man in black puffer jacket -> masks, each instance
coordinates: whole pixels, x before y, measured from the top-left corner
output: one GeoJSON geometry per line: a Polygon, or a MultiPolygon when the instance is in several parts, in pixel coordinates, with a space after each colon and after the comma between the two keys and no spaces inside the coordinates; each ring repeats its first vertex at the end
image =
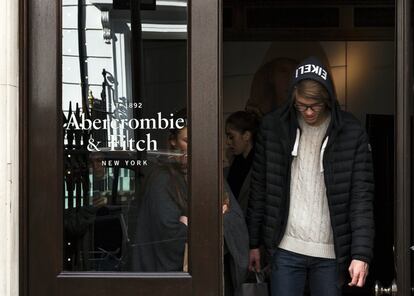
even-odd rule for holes
{"type": "Polygon", "coordinates": [[[317,59],[312,57],[306,60],[297,67],[287,104],[265,116],[258,136],[252,174],[251,189],[247,217],[250,239],[250,269],[260,270],[260,247],[263,246],[272,253],[272,267],[271,282],[272,296],[302,296],[306,278],[308,278],[311,295],[321,296],[326,295],[333,296],[341,294],[340,287],[343,283],[343,277],[347,268],[352,279],[349,285],[360,286],[364,285],[373,252],[374,229],[373,210],[373,194],[374,190],[371,151],[367,135],[354,116],[340,109],[329,73],[317,59]]]}

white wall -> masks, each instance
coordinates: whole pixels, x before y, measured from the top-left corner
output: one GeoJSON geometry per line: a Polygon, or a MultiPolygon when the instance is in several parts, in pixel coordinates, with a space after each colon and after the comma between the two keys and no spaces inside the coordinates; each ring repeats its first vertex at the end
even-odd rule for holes
{"type": "Polygon", "coordinates": [[[226,114],[239,110],[243,110],[250,94],[250,88],[253,77],[256,71],[262,63],[263,59],[271,44],[270,42],[224,42],[223,51],[223,107],[226,114]]]}
{"type": "Polygon", "coordinates": [[[3,39],[0,45],[0,108],[1,112],[0,117],[0,137],[2,140],[2,145],[0,145],[0,239],[0,295],[5,296],[12,296],[18,295],[19,257],[19,219],[18,170],[19,166],[18,159],[19,146],[18,139],[19,132],[18,125],[18,83],[18,1],[14,0],[4,0],[0,2],[0,35],[3,39]]]}
{"type": "Polygon", "coordinates": [[[348,42],[348,49],[348,109],[364,123],[366,113],[375,114],[394,114],[394,97],[394,42],[348,42]]]}

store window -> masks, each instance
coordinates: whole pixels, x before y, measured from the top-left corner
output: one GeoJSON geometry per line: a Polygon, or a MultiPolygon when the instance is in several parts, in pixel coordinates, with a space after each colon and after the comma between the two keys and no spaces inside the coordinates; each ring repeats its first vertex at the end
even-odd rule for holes
{"type": "Polygon", "coordinates": [[[131,7],[130,1],[116,0],[112,1],[98,0],[62,0],[62,93],[64,166],[63,223],[64,245],[63,268],[67,271],[96,271],[179,272],[188,270],[188,231],[190,219],[189,208],[190,194],[187,180],[189,159],[188,150],[190,143],[188,129],[190,124],[187,114],[187,1],[141,1],[140,7],[131,7]]]}

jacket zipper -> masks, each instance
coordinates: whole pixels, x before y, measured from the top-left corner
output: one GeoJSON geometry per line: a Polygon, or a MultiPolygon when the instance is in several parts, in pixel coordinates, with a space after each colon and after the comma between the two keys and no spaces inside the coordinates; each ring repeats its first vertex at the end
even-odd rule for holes
{"type": "MultiPolygon", "coordinates": [[[[332,229],[333,234],[334,246],[335,255],[337,263],[338,263],[338,258],[337,239],[336,230],[333,222],[332,215],[332,206],[331,202],[329,186],[327,186],[328,182],[327,183],[328,178],[326,172],[327,172],[326,168],[329,168],[329,172],[331,176],[332,179],[333,177],[332,168],[331,166],[327,166],[327,164],[325,160],[326,159],[326,155],[329,154],[329,151],[325,150],[325,153],[323,161],[324,167],[325,168],[324,173],[324,177],[326,192],[328,203],[330,222],[332,229]]],[[[328,149],[328,146],[325,148],[328,149]]]]}

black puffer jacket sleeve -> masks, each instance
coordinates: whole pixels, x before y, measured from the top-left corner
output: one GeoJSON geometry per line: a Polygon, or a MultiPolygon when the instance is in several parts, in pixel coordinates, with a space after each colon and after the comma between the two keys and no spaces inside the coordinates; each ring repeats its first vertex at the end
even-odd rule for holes
{"type": "Polygon", "coordinates": [[[263,220],[265,215],[266,197],[266,151],[265,142],[266,124],[264,120],[258,134],[255,149],[255,155],[253,163],[250,195],[247,213],[247,219],[250,241],[250,247],[251,249],[260,247],[261,241],[261,231],[263,220]]]}
{"type": "Polygon", "coordinates": [[[350,205],[350,219],[352,235],[351,258],[370,263],[373,256],[374,232],[375,234],[374,225],[373,205],[374,187],[374,183],[372,163],[371,148],[369,144],[367,133],[363,132],[359,135],[358,145],[354,161],[352,176],[351,196],[350,205]]]}

